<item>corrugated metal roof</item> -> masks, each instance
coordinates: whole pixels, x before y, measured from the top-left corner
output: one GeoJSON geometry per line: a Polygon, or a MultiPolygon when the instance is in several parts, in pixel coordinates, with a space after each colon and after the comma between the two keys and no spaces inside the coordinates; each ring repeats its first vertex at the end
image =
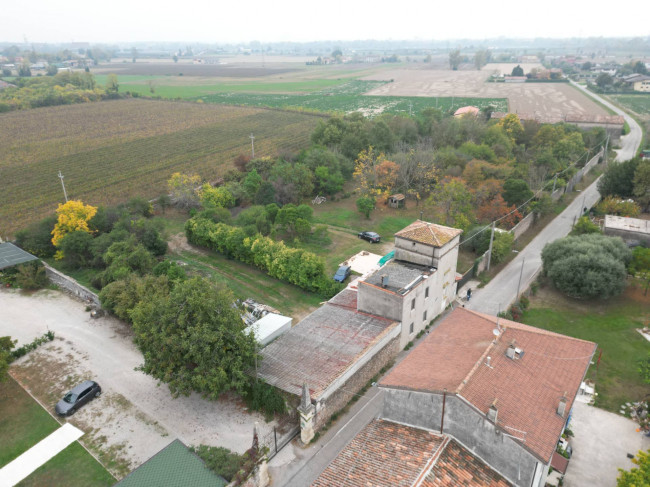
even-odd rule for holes
{"type": "Polygon", "coordinates": [[[39,259],[37,257],[29,253],[10,243],[0,243],[0,269],[39,259]]]}
{"type": "Polygon", "coordinates": [[[180,440],[176,439],[163,449],[137,468],[121,481],[117,483],[114,487],[185,487],[189,486],[196,487],[225,487],[228,482],[207,468],[201,459],[189,450],[180,440]]]}

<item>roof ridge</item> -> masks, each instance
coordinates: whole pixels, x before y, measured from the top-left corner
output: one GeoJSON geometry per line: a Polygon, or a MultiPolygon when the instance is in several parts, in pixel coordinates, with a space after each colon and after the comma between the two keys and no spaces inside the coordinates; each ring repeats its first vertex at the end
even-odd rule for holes
{"type": "Polygon", "coordinates": [[[437,463],[442,454],[451,440],[449,435],[444,435],[443,434],[444,438],[437,450],[433,454],[431,458],[429,459],[412,485],[412,487],[418,487],[424,482],[426,478],[437,463]]]}
{"type": "Polygon", "coordinates": [[[525,331],[545,335],[549,335],[565,339],[569,339],[574,341],[586,343],[594,343],[587,340],[581,339],[544,329],[510,320],[503,318],[497,317],[484,313],[466,308],[456,308],[473,314],[495,324],[499,321],[499,325],[507,329],[512,328],[521,331],[525,331]]]}
{"type": "Polygon", "coordinates": [[[468,374],[464,378],[456,389],[455,393],[459,394],[464,387],[469,381],[473,375],[483,362],[486,358],[491,349],[495,348],[496,344],[499,339],[504,334],[500,334],[492,340],[479,359],[470,370],[468,374]]]}

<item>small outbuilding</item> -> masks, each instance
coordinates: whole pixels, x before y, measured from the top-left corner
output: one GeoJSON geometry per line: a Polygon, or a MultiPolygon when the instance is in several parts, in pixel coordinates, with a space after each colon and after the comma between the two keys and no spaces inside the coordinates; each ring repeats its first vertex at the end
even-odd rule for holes
{"type": "Polygon", "coordinates": [[[37,257],[23,250],[11,243],[8,242],[4,243],[0,243],[0,270],[20,264],[38,259],[37,257]]]}
{"type": "Polygon", "coordinates": [[[604,231],[605,235],[621,237],[629,246],[636,246],[644,244],[650,245],[650,221],[634,218],[611,215],[605,215],[604,231]]]}
{"type": "Polygon", "coordinates": [[[247,333],[253,331],[257,341],[261,346],[265,346],[278,337],[291,329],[292,323],[292,318],[273,313],[269,313],[245,329],[247,333]]]}
{"type": "Polygon", "coordinates": [[[403,194],[394,194],[390,196],[389,196],[387,200],[387,203],[389,207],[396,208],[404,208],[405,206],[405,195],[403,194]]]}

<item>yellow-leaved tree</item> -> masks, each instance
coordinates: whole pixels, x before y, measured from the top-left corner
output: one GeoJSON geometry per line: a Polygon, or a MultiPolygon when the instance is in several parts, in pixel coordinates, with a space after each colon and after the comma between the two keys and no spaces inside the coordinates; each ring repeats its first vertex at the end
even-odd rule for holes
{"type": "MultiPolygon", "coordinates": [[[[71,200],[63,204],[59,204],[56,212],[58,216],[57,222],[52,232],[53,237],[52,242],[55,247],[59,247],[61,241],[68,233],[76,231],[83,231],[91,233],[88,223],[97,212],[97,208],[89,205],[85,205],[82,201],[71,200]]],[[[60,250],[55,254],[55,258],[60,259],[64,256],[60,250]]]]}

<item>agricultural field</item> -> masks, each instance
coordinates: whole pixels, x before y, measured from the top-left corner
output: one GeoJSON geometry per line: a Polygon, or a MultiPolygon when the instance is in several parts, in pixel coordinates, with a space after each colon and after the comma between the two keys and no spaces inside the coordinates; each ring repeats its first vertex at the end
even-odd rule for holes
{"type": "Polygon", "coordinates": [[[166,191],[166,181],[173,172],[196,173],[209,180],[217,177],[230,167],[232,159],[240,153],[251,153],[250,133],[255,133],[255,156],[273,156],[282,151],[298,151],[308,145],[310,135],[321,117],[291,112],[190,103],[128,99],[124,100],[44,108],[0,114],[0,147],[3,190],[0,194],[0,234],[4,239],[20,228],[51,213],[64,198],[57,172],[62,171],[69,198],[80,199],[89,204],[115,204],[136,196],[153,198],[166,191]]]}
{"type": "Polygon", "coordinates": [[[650,118],[650,95],[646,94],[633,94],[627,95],[609,95],[609,97],[619,104],[646,118],[650,118]]]}
{"type": "MultiPolygon", "coordinates": [[[[489,83],[485,81],[494,73],[509,73],[516,64],[488,64],[479,71],[474,69],[454,71],[447,69],[426,69],[421,66],[413,67],[401,67],[393,70],[367,76],[361,79],[368,80],[392,79],[395,81],[379,86],[365,94],[370,95],[405,97],[460,97],[484,99],[496,98],[507,99],[509,112],[534,114],[541,117],[560,118],[568,114],[580,114],[609,115],[607,111],[584,94],[567,83],[489,83]]],[[[525,73],[533,66],[524,66],[525,73]]]]}

